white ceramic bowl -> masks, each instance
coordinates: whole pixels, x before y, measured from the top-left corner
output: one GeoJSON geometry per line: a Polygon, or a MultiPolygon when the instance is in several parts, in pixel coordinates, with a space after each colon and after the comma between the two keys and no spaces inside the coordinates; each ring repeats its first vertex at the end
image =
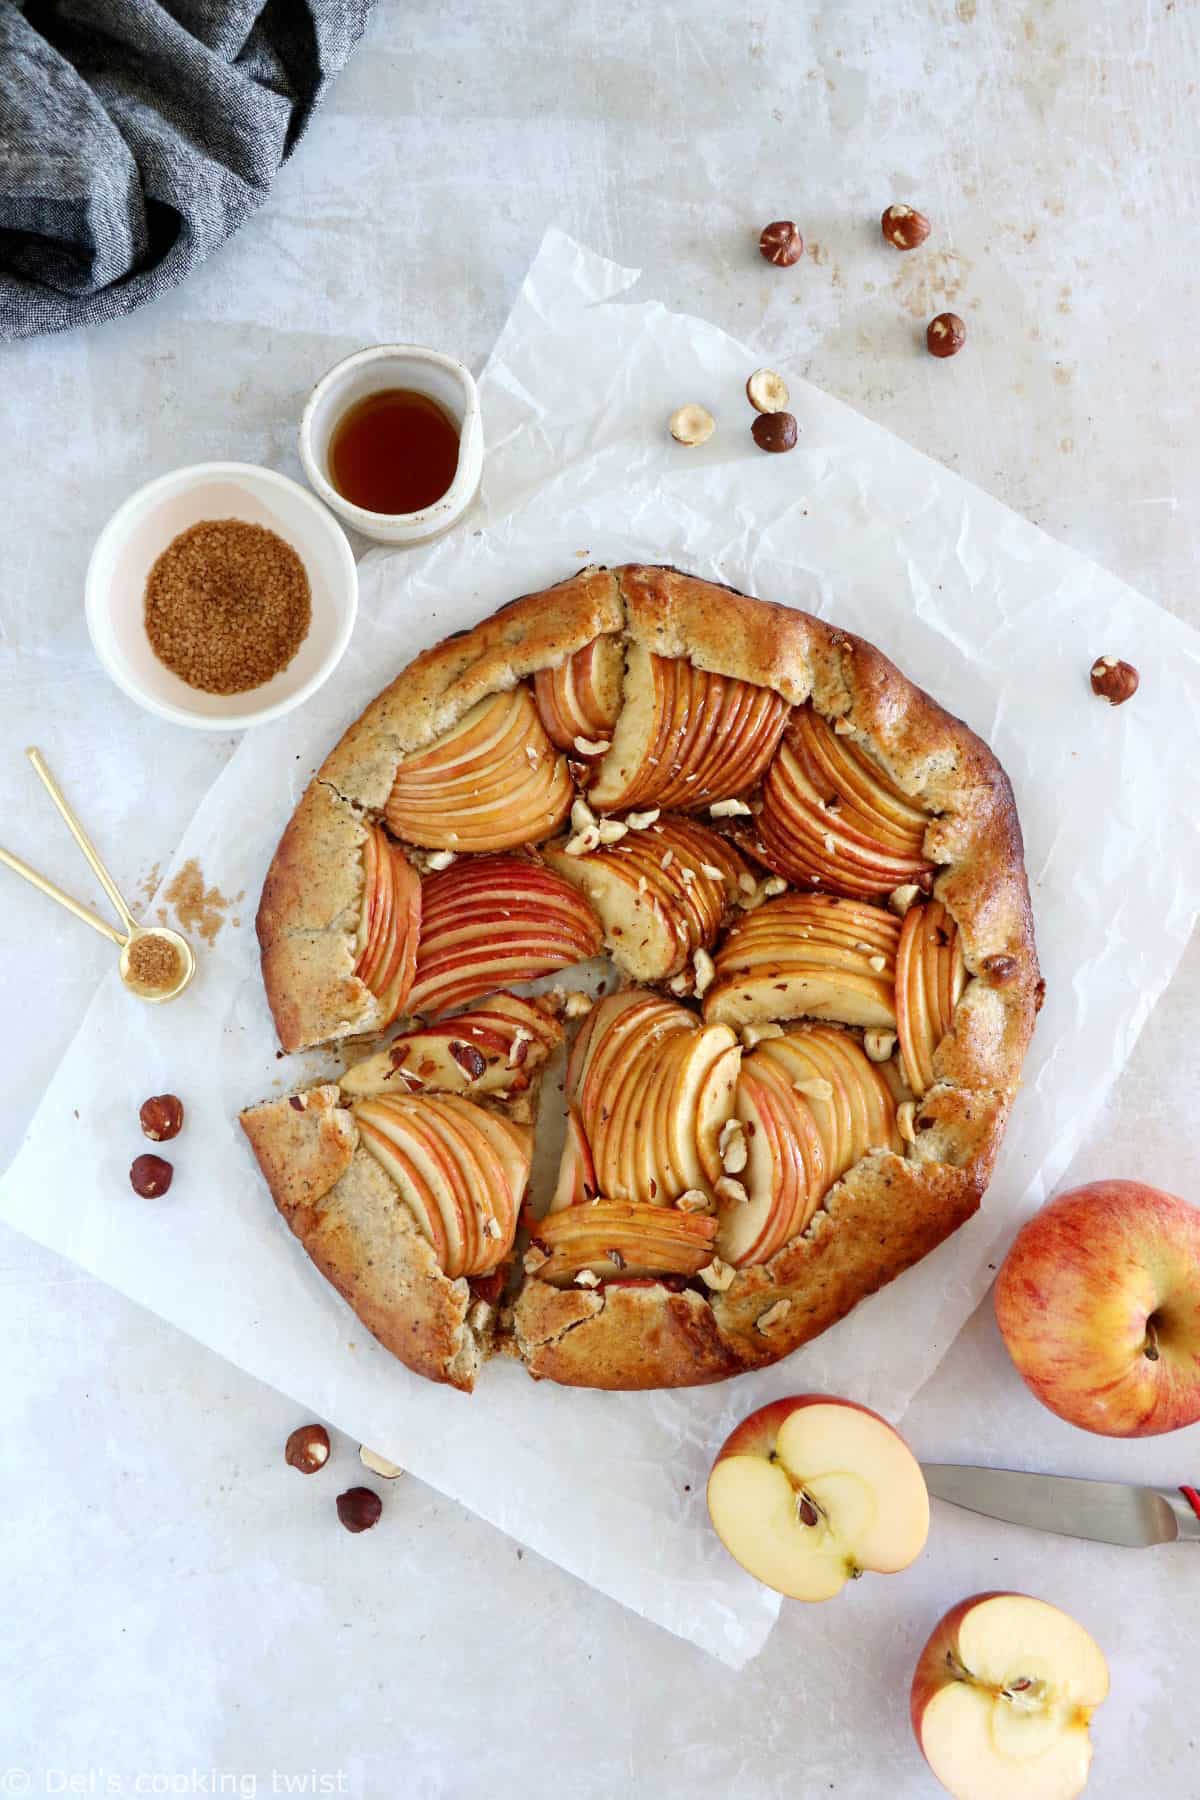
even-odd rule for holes
{"type": "Polygon", "coordinates": [[[476,495],[483,465],[483,430],[476,382],[464,365],[446,354],[416,345],[396,344],[365,348],[334,365],[315,386],[305,407],[299,431],[299,453],[307,478],[320,498],[349,525],[376,541],[395,545],[416,544],[440,535],[460,519],[476,495]],[[403,514],[380,514],[352,504],[335,489],[329,475],[329,443],[335,427],[348,408],[373,393],[394,388],[414,390],[434,399],[453,418],[461,437],[456,475],[447,491],[425,509],[403,514]]]}
{"type": "Polygon", "coordinates": [[[86,577],[84,610],[96,655],[115,682],[142,707],[174,723],[202,729],[234,731],[281,716],[314,694],[336,667],[349,642],[357,610],[357,569],[349,543],[337,522],[297,481],[251,464],[211,462],[174,470],[134,492],[110,518],[94,546],[86,577]],[[266,526],[287,542],[302,560],[310,582],[312,613],[309,631],[289,665],[265,684],[235,695],[211,695],[189,686],[164,665],[153,652],[144,627],[144,594],[148,574],[157,557],[178,534],[201,521],[231,519],[266,526]]]}

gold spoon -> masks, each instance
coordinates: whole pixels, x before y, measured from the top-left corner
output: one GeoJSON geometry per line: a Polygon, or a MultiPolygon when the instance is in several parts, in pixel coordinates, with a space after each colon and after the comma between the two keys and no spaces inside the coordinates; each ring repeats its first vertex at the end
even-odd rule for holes
{"type": "Polygon", "coordinates": [[[0,861],[121,948],[120,975],[130,992],[150,1003],[160,1003],[174,998],[186,988],[195,973],[195,956],[189,943],[180,933],[165,927],[142,927],[137,923],[36,747],[29,747],[27,756],[127,929],[120,932],[10,852],[0,849],[0,861]],[[173,950],[180,973],[169,987],[156,987],[139,980],[130,967],[131,951],[140,940],[155,940],[173,950]]]}

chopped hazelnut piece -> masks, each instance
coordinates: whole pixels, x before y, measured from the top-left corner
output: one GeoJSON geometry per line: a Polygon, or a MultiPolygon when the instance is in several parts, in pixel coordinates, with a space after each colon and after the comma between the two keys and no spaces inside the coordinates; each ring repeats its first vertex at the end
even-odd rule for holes
{"type": "Polygon", "coordinates": [[[631,812],[626,815],[626,823],[632,830],[644,830],[656,823],[660,816],[660,808],[653,808],[638,812],[631,812]]]}
{"type": "Polygon", "coordinates": [[[709,807],[710,816],[717,818],[741,816],[749,816],[751,812],[749,805],[743,801],[735,798],[729,798],[713,802],[709,807]]]}
{"type": "Polygon", "coordinates": [[[915,1102],[910,1100],[904,1102],[897,1108],[896,1119],[897,1129],[904,1142],[915,1143],[914,1117],[915,1113],[915,1102]]]}
{"type": "Polygon", "coordinates": [[[714,1190],[718,1198],[736,1204],[748,1204],[749,1196],[744,1184],[733,1177],[728,1175],[722,1175],[714,1185],[714,1190]]]}
{"type": "Polygon", "coordinates": [[[782,1298],[758,1316],[756,1320],[756,1328],[763,1333],[768,1333],[783,1321],[790,1310],[791,1300],[787,1298],[782,1298]]]}
{"type": "Polygon", "coordinates": [[[897,1040],[895,1033],[878,1028],[870,1028],[864,1032],[863,1045],[866,1055],[872,1062],[881,1063],[888,1061],[894,1053],[897,1040]]]}
{"type": "Polygon", "coordinates": [[[708,989],[715,977],[716,971],[713,959],[709,952],[702,948],[698,948],[693,956],[694,980],[694,991],[697,997],[701,997],[708,989]]]}
{"type": "Polygon", "coordinates": [[[723,1292],[732,1285],[736,1271],[719,1257],[714,1257],[713,1261],[699,1271],[700,1278],[711,1290],[723,1292]]]}
{"type": "Polygon", "coordinates": [[[891,893],[888,904],[891,910],[902,918],[911,905],[919,898],[921,890],[914,884],[902,884],[891,893]]]}

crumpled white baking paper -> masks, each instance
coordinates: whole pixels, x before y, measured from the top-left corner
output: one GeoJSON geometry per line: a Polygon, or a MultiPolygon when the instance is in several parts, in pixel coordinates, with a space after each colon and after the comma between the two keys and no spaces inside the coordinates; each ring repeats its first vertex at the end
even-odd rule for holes
{"type": "Polygon", "coordinates": [[[1200,896],[1200,636],[988,497],[788,372],[801,442],[790,456],[766,457],[751,444],[744,381],[759,359],[714,327],[630,295],[638,277],[551,231],[535,261],[481,383],[489,455],[480,506],[456,533],[429,548],[366,558],[359,627],[341,669],[300,714],[248,734],[196,813],[171,867],[196,857],[209,884],[247,896],[240,925],[223,929],[184,1000],[161,1010],[137,1005],[111,976],[101,987],[0,1190],[0,1215],[630,1607],[738,1667],[764,1643],[779,1601],[735,1569],[706,1524],[703,1491],[711,1454],[738,1417],[769,1398],[798,1389],[832,1389],[899,1416],[984,1292],[1001,1242],[1059,1178],[1183,952],[1200,896]],[[276,1215],[235,1120],[239,1108],[325,1070],[316,1057],[277,1061],[250,926],[254,900],[278,836],[313,767],[373,693],[425,645],[587,562],[668,561],[774,600],[805,607],[866,635],[994,746],[1018,794],[1048,997],[985,1211],[929,1259],[782,1366],[705,1391],[603,1395],[536,1385],[513,1363],[489,1365],[472,1399],[418,1381],[379,1348],[315,1271],[276,1215]],[[139,1201],[126,1181],[140,1101],[165,1088],[182,1094],[189,1113],[168,1198],[139,1201]],[[1097,653],[1129,654],[1142,671],[1138,698],[1118,712],[1092,697],[1086,673],[1097,653]],[[669,412],[692,399],[711,407],[720,425],[707,446],[684,451],[665,434],[669,412]]]}

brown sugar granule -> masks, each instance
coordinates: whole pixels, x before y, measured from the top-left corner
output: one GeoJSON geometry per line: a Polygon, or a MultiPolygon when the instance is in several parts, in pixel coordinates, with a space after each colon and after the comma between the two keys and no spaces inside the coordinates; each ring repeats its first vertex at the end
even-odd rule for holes
{"type": "Polygon", "coordinates": [[[260,686],[288,665],[308,632],[311,616],[311,593],[304,565],[292,547],[268,528],[232,519],[199,522],[175,538],[155,561],[146,583],[144,613],[148,640],[159,659],[189,685],[210,693],[233,694],[260,686]]]}
{"type": "MultiPolygon", "coordinates": [[[[224,925],[231,902],[218,888],[206,886],[205,878],[197,859],[191,858],[184,863],[164,890],[164,899],[173,910],[181,928],[187,935],[197,935],[210,946],[224,925]]],[[[165,918],[165,908],[159,908],[160,913],[165,918]]]]}
{"type": "Polygon", "coordinates": [[[158,989],[170,987],[178,981],[181,971],[179,953],[173,944],[158,936],[143,936],[134,940],[128,959],[128,971],[133,980],[144,986],[158,989]]]}

